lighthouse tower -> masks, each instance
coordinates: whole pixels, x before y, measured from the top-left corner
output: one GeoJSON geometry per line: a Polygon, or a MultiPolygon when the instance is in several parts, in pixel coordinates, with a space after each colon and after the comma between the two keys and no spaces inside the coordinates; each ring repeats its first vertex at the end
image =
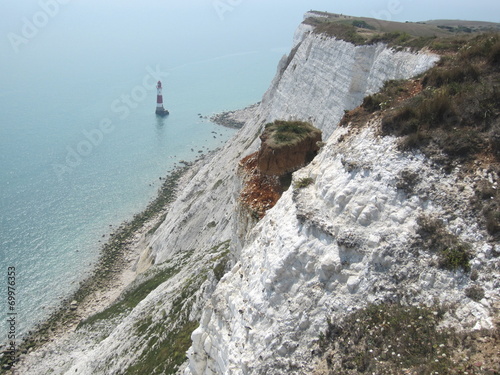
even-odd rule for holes
{"type": "Polygon", "coordinates": [[[165,116],[169,114],[168,110],[164,109],[163,105],[162,90],[162,86],[161,81],[158,81],[157,86],[157,97],[156,114],[160,116],[165,116]]]}

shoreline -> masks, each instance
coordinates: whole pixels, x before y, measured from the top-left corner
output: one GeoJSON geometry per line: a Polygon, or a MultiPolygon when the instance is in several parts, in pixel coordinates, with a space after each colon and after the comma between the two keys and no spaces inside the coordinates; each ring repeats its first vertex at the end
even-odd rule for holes
{"type": "Polygon", "coordinates": [[[252,118],[254,113],[259,106],[261,102],[257,102],[244,108],[231,111],[226,111],[214,114],[209,117],[208,120],[213,123],[222,126],[233,129],[241,129],[250,118],[252,118]]]}
{"type": "Polygon", "coordinates": [[[74,292],[60,302],[60,306],[45,319],[39,323],[22,339],[16,347],[15,354],[16,361],[12,364],[10,355],[4,354],[0,361],[0,373],[18,375],[18,368],[22,366],[25,356],[41,350],[51,342],[61,339],[74,332],[82,321],[112,305],[125,289],[137,276],[139,267],[144,271],[144,263],[143,254],[146,253],[149,238],[162,223],[168,210],[169,204],[175,200],[182,177],[198,162],[207,155],[190,162],[183,162],[184,166],[179,166],[173,169],[166,177],[162,178],[163,183],[154,199],[148,204],[144,210],[125,221],[109,235],[108,241],[102,245],[97,263],[89,274],[80,284],[74,292]]]}

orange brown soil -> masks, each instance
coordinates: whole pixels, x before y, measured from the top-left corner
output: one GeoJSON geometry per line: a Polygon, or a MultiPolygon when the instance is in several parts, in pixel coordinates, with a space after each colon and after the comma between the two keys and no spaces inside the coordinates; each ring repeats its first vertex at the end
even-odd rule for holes
{"type": "Polygon", "coordinates": [[[282,188],[278,177],[276,176],[262,174],[258,169],[257,164],[257,157],[258,153],[256,152],[246,157],[240,161],[239,166],[240,170],[242,170],[245,176],[244,186],[240,195],[240,200],[242,204],[250,209],[260,219],[265,215],[266,211],[273,207],[282,195],[282,188]]]}

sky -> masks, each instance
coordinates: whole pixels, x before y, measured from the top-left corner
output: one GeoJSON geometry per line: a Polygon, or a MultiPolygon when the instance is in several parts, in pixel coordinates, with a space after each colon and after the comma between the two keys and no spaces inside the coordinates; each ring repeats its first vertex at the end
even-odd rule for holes
{"type": "Polygon", "coordinates": [[[31,71],[37,78],[57,71],[71,76],[71,71],[85,64],[88,69],[100,69],[112,72],[115,62],[129,60],[131,53],[149,57],[150,61],[141,61],[140,70],[147,64],[153,65],[165,60],[170,64],[167,68],[222,56],[274,49],[284,54],[289,52],[292,43],[294,31],[303,19],[303,14],[309,10],[318,10],[357,16],[363,16],[403,22],[436,19],[462,19],[500,22],[500,2],[496,0],[455,0],[452,7],[447,0],[278,0],[39,0],[8,1],[0,2],[0,98],[4,87],[12,86],[20,76],[26,78],[31,71]]]}
{"type": "MultiPolygon", "coordinates": [[[[311,9],[398,21],[422,21],[432,19],[462,19],[500,22],[500,2],[496,0],[455,0],[451,3],[447,0],[373,0],[367,1],[351,0],[157,0],[24,0],[22,1],[3,1],[0,5],[0,57],[12,52],[12,44],[23,47],[22,39],[14,39],[18,36],[30,41],[32,36],[25,38],[29,31],[38,34],[33,38],[42,38],[42,34],[51,34],[48,30],[52,29],[55,33],[64,31],[59,26],[72,21],[66,27],[88,27],[91,34],[93,30],[102,32],[101,28],[95,27],[100,23],[105,23],[105,17],[123,18],[124,27],[131,27],[127,15],[134,12],[137,17],[149,15],[151,10],[165,16],[165,20],[174,15],[177,21],[183,20],[186,26],[183,37],[195,37],[206,41],[207,46],[217,47],[222,42],[237,51],[238,45],[251,47],[258,44],[262,38],[275,40],[277,45],[291,43],[293,31],[302,20],[303,13],[311,9]],[[35,30],[23,29],[26,19],[35,25],[35,30]]],[[[156,19],[151,22],[153,26],[162,19],[156,19]]],[[[102,39],[110,36],[103,33],[102,39]]],[[[108,30],[111,36],[115,30],[108,30]]]]}

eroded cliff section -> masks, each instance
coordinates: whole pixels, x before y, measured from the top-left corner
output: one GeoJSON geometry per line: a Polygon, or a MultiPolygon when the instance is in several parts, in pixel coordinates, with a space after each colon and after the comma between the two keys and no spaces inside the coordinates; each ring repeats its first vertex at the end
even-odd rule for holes
{"type": "MultiPolygon", "coordinates": [[[[440,328],[450,327],[462,332],[494,330],[500,301],[499,262],[500,246],[491,238],[471,204],[475,196],[474,184],[478,177],[489,172],[479,167],[466,177],[457,170],[445,170],[417,150],[401,150],[397,137],[381,135],[381,114],[370,115],[360,124],[337,127],[341,112],[356,107],[365,95],[379,90],[381,77],[409,78],[429,69],[438,58],[433,54],[396,52],[381,44],[361,46],[310,33],[312,28],[302,25],[296,36],[296,44],[290,56],[283,58],[273,85],[263,98],[262,110],[270,108],[268,114],[277,118],[303,119],[313,121],[327,137],[326,143],[312,163],[294,173],[291,187],[247,236],[246,244],[238,254],[238,262],[221,280],[205,308],[200,325],[193,333],[186,374],[313,374],[321,360],[317,355],[322,333],[326,331],[329,319],[334,322],[368,306],[388,306],[392,303],[423,308],[439,307],[440,328]],[[447,248],[442,253],[429,237],[442,236],[447,248]]],[[[405,355],[394,350],[387,355],[405,355]]],[[[496,183],[497,177],[491,173],[491,179],[496,183]]]]}
{"type": "Polygon", "coordinates": [[[239,252],[246,242],[246,237],[254,226],[263,218],[267,211],[273,208],[283,193],[289,188],[291,180],[291,173],[310,163],[317,154],[321,145],[321,131],[307,122],[278,120],[265,125],[263,133],[260,137],[261,143],[259,150],[243,158],[238,164],[237,175],[241,182],[241,190],[235,212],[237,218],[233,227],[233,242],[232,247],[235,258],[239,258],[239,252]]]}
{"type": "Polygon", "coordinates": [[[295,171],[306,165],[313,160],[320,148],[320,143],[322,139],[321,131],[310,124],[305,122],[295,121],[283,121],[277,120],[266,125],[263,133],[260,137],[261,143],[257,158],[257,165],[259,170],[262,174],[269,175],[282,176],[295,171]]]}

